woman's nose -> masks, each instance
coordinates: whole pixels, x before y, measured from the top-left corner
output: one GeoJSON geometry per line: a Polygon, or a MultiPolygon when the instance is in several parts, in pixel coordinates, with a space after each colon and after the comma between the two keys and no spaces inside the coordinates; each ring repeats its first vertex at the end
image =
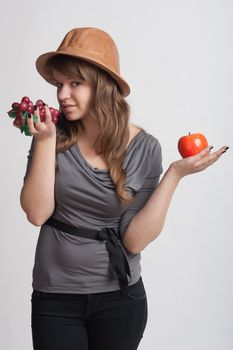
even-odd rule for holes
{"type": "Polygon", "coordinates": [[[64,100],[70,97],[71,94],[70,89],[68,86],[63,85],[58,91],[57,95],[58,95],[59,100],[64,100]]]}

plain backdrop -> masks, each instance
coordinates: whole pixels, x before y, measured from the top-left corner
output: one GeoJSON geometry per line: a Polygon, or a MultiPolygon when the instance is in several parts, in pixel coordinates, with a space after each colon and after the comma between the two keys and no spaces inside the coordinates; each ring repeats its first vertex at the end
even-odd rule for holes
{"type": "Polygon", "coordinates": [[[1,0],[0,23],[0,60],[1,92],[0,96],[1,122],[0,154],[1,158],[1,192],[0,296],[0,348],[6,350],[32,350],[30,311],[31,313],[32,271],[39,228],[30,224],[20,206],[19,199],[31,140],[12,125],[13,120],[7,115],[13,101],[18,101],[26,94],[34,101],[41,97],[51,106],[57,106],[56,91],[40,77],[35,68],[35,60],[41,53],[56,50],[67,31],[75,27],[97,27],[107,31],[114,39],[120,51],[122,75],[131,85],[131,93],[127,100],[131,106],[131,122],[142,126],[160,140],[163,151],[163,167],[165,172],[170,163],[180,158],[177,148],[177,139],[189,132],[203,132],[215,150],[224,145],[231,146],[217,163],[203,172],[185,177],[180,183],[173,197],[163,231],[159,237],[142,252],[142,274],[148,297],[149,311],[147,326],[139,349],[180,350],[232,350],[233,346],[233,217],[232,213],[233,199],[232,181],[233,177],[232,137],[233,131],[233,3],[229,0],[173,0],[116,1],[102,0],[94,1],[60,0],[22,1],[1,0]]]}

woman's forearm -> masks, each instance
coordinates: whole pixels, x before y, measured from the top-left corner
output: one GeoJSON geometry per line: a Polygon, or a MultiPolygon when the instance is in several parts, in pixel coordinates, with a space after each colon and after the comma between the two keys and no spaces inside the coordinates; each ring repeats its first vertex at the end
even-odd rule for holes
{"type": "Polygon", "coordinates": [[[170,166],[164,175],[159,184],[148,200],[144,206],[134,217],[130,223],[125,233],[123,240],[124,245],[130,253],[136,254],[143,250],[143,249],[161,233],[166,217],[167,212],[173,195],[176,188],[181,178],[176,173],[172,166],[170,166]]]}
{"type": "Polygon", "coordinates": [[[54,191],[55,179],[56,137],[54,137],[47,140],[41,141],[35,141],[35,146],[31,165],[20,194],[20,203],[22,208],[25,212],[29,221],[36,226],[41,226],[44,221],[51,215],[54,210],[55,204],[54,191]]]}

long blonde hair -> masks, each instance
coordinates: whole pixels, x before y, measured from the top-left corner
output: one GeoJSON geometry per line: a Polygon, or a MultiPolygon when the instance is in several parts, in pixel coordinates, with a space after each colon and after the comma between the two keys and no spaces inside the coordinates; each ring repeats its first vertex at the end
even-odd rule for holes
{"type": "MultiPolygon", "coordinates": [[[[102,154],[107,163],[111,178],[116,187],[116,191],[121,201],[126,204],[132,201],[133,197],[127,194],[125,187],[126,173],[122,166],[127,152],[126,148],[129,140],[129,133],[128,124],[130,112],[130,106],[123,97],[118,86],[112,77],[106,72],[100,68],[90,63],[75,57],[59,55],[50,59],[47,64],[47,69],[52,72],[54,70],[79,80],[88,82],[92,89],[92,97],[88,112],[90,117],[96,122],[100,129],[100,133],[97,138],[93,146],[97,154],[102,154]]],[[[57,154],[64,151],[73,145],[76,144],[83,130],[82,121],[78,120],[74,122],[66,119],[62,112],[56,125],[57,132],[56,151],[57,154]]]]}

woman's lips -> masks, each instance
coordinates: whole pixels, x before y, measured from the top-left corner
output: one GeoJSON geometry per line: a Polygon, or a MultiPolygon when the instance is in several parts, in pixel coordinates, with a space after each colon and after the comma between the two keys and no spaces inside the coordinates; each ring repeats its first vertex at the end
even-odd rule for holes
{"type": "Polygon", "coordinates": [[[73,110],[76,106],[72,105],[73,106],[69,105],[71,106],[63,106],[62,109],[63,111],[68,112],[73,110]]]}

